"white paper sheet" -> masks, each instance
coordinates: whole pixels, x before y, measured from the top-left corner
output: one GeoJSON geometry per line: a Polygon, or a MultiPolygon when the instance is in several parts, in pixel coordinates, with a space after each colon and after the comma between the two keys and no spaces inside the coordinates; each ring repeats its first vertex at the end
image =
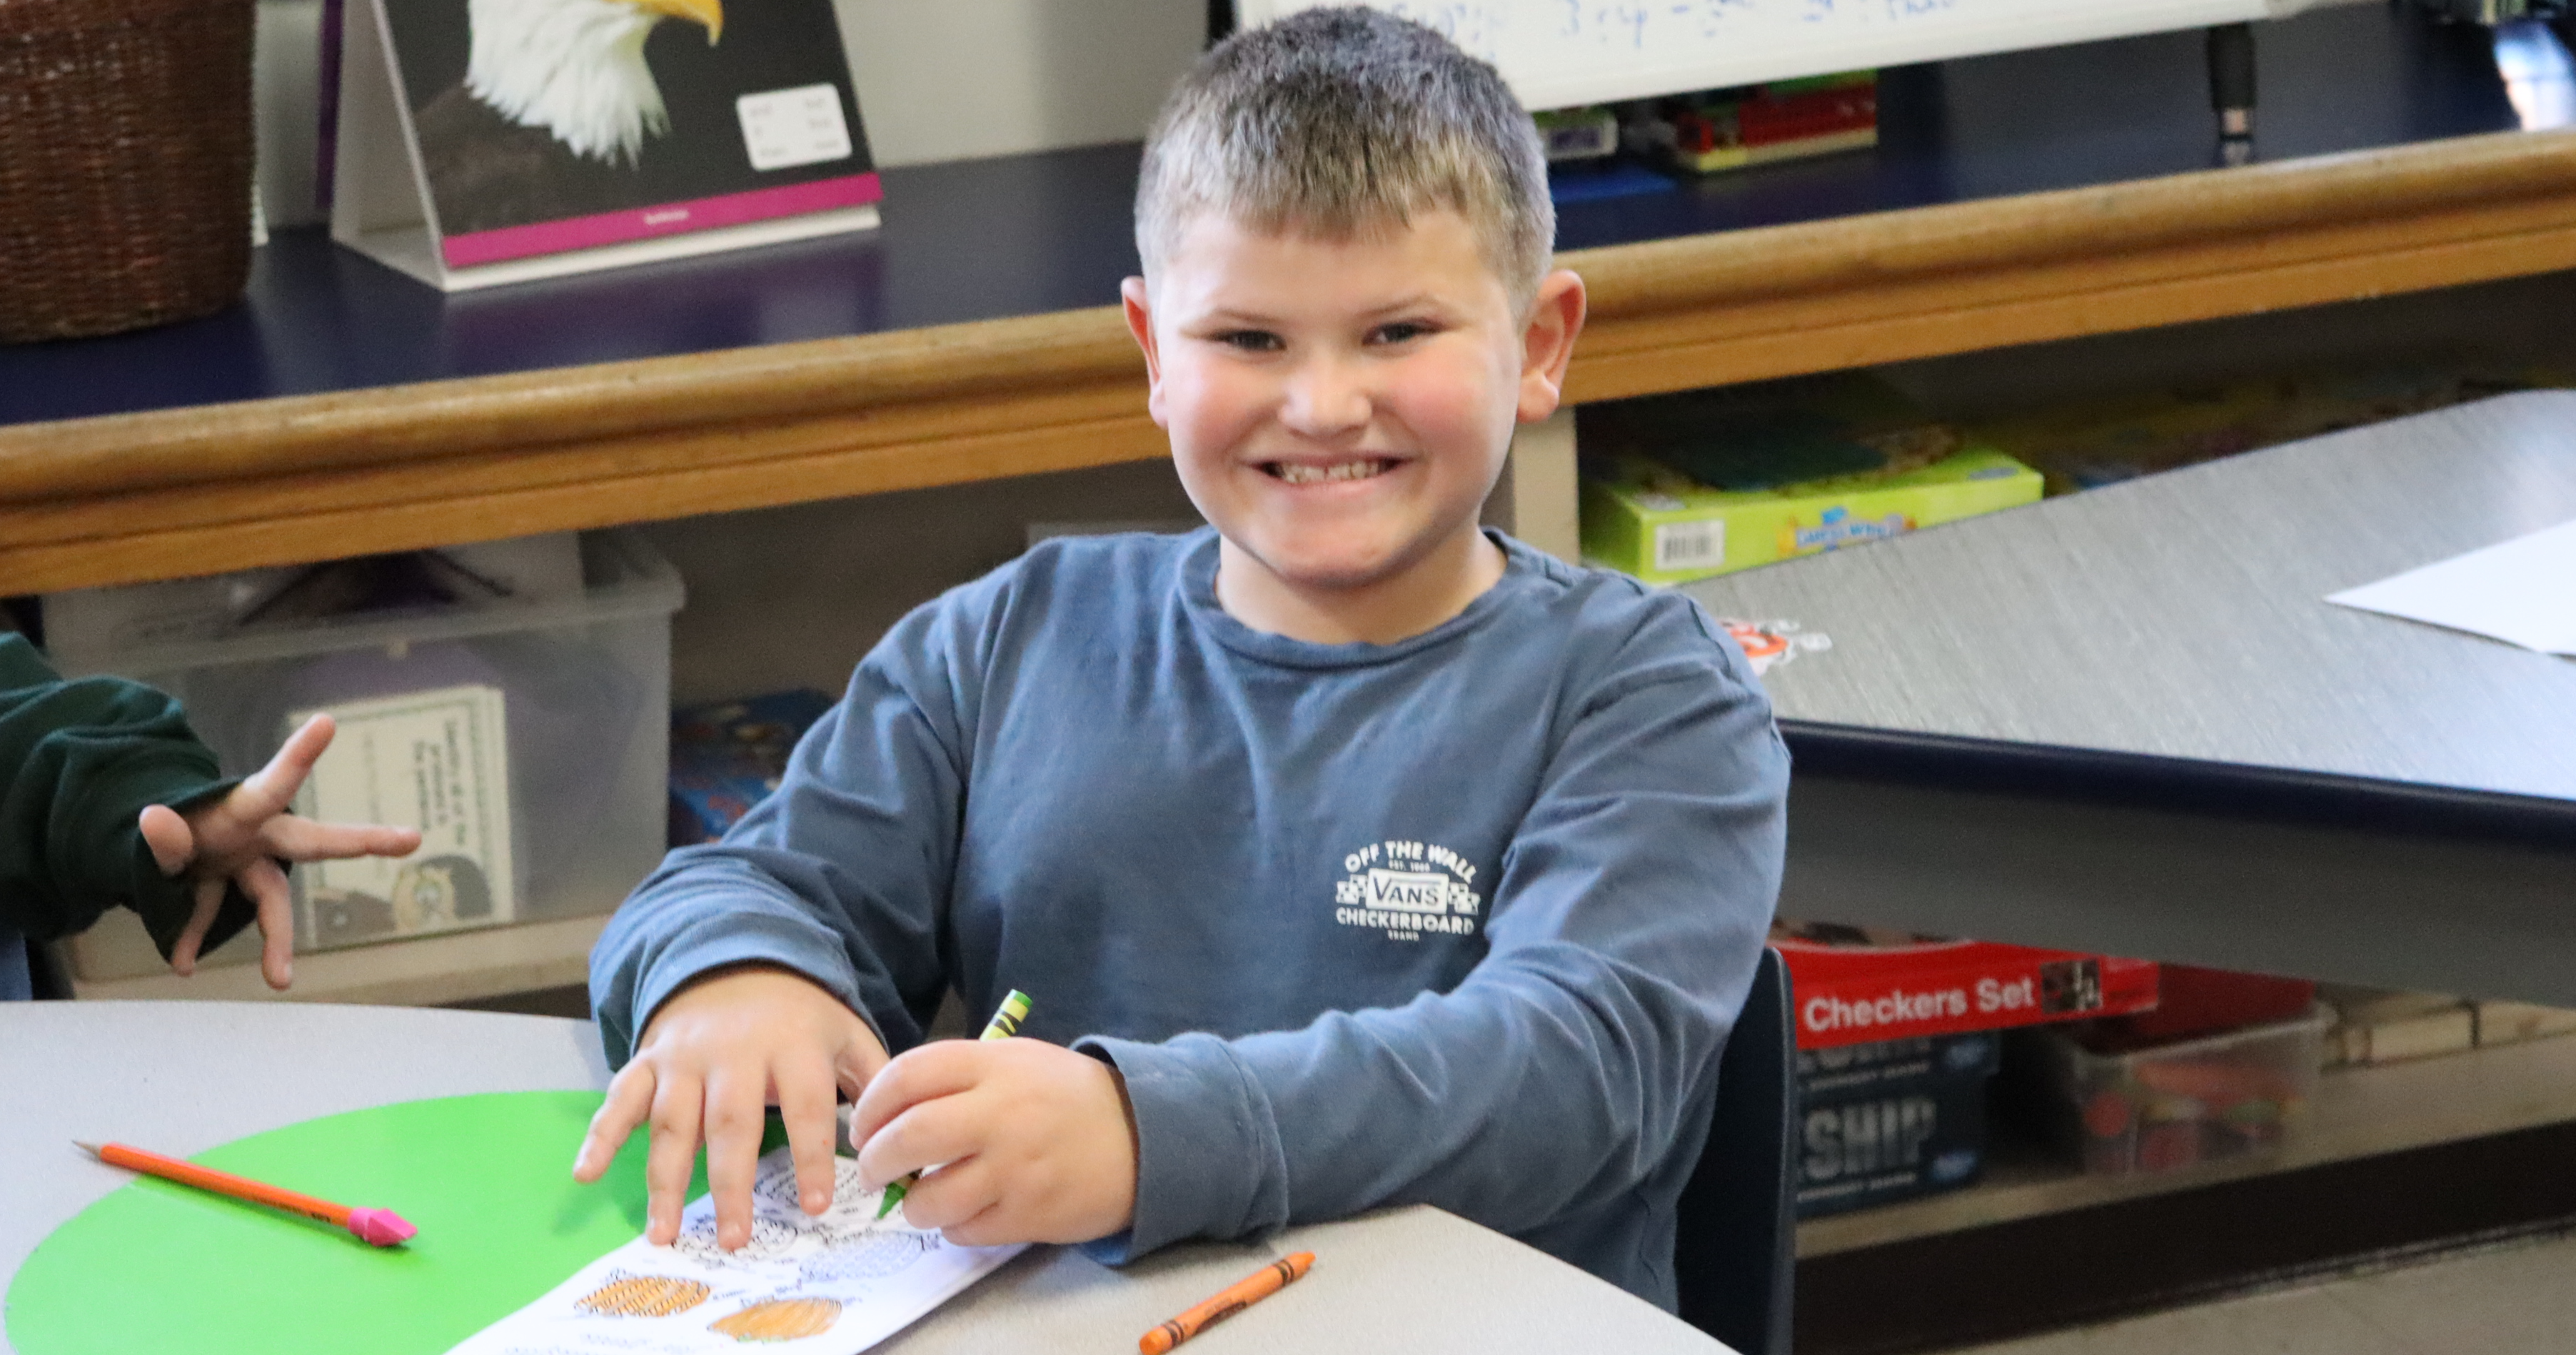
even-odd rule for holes
{"type": "Polygon", "coordinates": [[[843,1355],[866,1350],[927,1313],[1020,1251],[1022,1247],[966,1248],[902,1224],[900,1213],[875,1223],[881,1193],[860,1189],[852,1160],[840,1158],[834,1206],[818,1219],[797,1209],[793,1168],[786,1148],[762,1157],[754,1185],[755,1219],[751,1243],[729,1254],[715,1247],[712,1197],[702,1197],[685,1208],[680,1238],[670,1247],[655,1247],[638,1238],[592,1263],[556,1289],[454,1348],[449,1355],[674,1355],[768,1349],[843,1355]]]}
{"type": "Polygon", "coordinates": [[[2576,657],[2576,522],[2570,522],[2327,597],[2333,603],[2483,635],[2544,653],[2576,657]]]}

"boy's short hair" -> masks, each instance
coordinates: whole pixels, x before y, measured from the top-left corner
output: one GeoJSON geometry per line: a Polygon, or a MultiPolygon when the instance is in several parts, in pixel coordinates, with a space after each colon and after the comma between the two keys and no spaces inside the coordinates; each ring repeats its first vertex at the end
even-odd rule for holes
{"type": "Polygon", "coordinates": [[[1555,228],[1544,156],[1533,122],[1493,68],[1421,25],[1367,8],[1320,8],[1238,33],[1211,50],[1178,85],[1162,109],[1146,142],[1135,211],[1138,247],[1148,273],[1155,272],[1193,213],[1216,208],[1246,227],[1340,239],[1405,225],[1416,212],[1452,209],[1469,224],[1517,309],[1529,302],[1548,266],[1555,228]]]}

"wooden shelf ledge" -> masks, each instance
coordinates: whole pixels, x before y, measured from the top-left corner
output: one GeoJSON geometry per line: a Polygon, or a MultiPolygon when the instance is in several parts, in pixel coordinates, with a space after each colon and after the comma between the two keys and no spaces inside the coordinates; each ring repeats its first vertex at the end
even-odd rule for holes
{"type": "Polygon", "coordinates": [[[167,972],[108,980],[74,980],[75,997],[82,1000],[257,1001],[430,1005],[495,997],[586,983],[588,955],[609,920],[605,914],[532,922],[295,956],[293,985],[282,995],[267,988],[254,962],[207,965],[189,979],[167,972]]]}
{"type": "MultiPolygon", "coordinates": [[[[0,593],[35,592],[932,486],[1160,457],[1165,443],[1142,409],[1142,366],[1113,307],[936,328],[343,393],[0,428],[0,593]]],[[[1593,313],[1569,383],[1573,399],[1589,401],[2304,306],[2576,267],[2576,131],[2500,134],[2275,164],[1575,252],[1565,257],[1590,283],[1593,313]]]]}
{"type": "Polygon", "coordinates": [[[2315,305],[2576,267],[2576,132],[2498,134],[2367,152],[1620,247],[1570,257],[1588,281],[1595,305],[1569,386],[1575,400],[1588,401],[2315,305]]]}

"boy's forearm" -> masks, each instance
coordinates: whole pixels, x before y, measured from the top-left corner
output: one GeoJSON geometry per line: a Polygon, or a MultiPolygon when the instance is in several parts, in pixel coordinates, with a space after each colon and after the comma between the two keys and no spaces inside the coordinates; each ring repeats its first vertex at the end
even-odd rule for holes
{"type": "Polygon", "coordinates": [[[961,790],[947,746],[954,732],[926,716],[895,670],[930,666],[883,653],[921,628],[909,618],[853,676],[850,692],[800,742],[781,784],[720,842],[677,850],[627,900],[592,953],[592,1001],[611,1060],[623,1061],[655,1009],[689,979],[718,966],[766,962],[807,975],[862,1015],[888,1050],[897,1052],[921,1041],[921,1024],[946,982],[937,958],[934,917],[955,843],[923,838],[932,826],[952,822],[961,790]]]}
{"type": "MultiPolygon", "coordinates": [[[[1098,1041],[1124,1072],[1138,1124],[1140,1155],[1136,1222],[1128,1244],[1136,1255],[1189,1236],[1237,1237],[1395,1203],[1431,1203],[1508,1233],[1524,1233],[1595,1203],[1610,1204],[1636,1188],[1707,1113],[1709,1081],[1742,988],[1704,994],[1612,974],[1599,958],[1564,955],[1482,971],[1457,991],[1395,1009],[1332,1014],[1307,1029],[1225,1041],[1190,1035],[1157,1046],[1098,1041]]],[[[1739,962],[1707,957],[1709,970],[1750,972],[1759,939],[1747,939],[1739,962]]]]}
{"type": "Polygon", "coordinates": [[[622,1065],[655,1011],[681,988],[715,971],[763,963],[803,975],[857,1011],[889,1050],[901,1050],[922,1038],[898,979],[904,963],[885,953],[898,947],[876,945],[833,904],[806,899],[761,864],[766,852],[718,846],[677,851],[619,910],[591,952],[591,1002],[612,1067],[622,1065]]]}

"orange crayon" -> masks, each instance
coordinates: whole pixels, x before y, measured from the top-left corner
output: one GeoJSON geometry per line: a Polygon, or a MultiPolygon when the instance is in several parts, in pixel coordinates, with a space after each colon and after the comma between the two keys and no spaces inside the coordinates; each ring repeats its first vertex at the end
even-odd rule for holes
{"type": "Polygon", "coordinates": [[[389,1209],[353,1208],[229,1173],[117,1143],[101,1145],[76,1144],[107,1164],[153,1175],[204,1190],[310,1217],[347,1230],[375,1247],[395,1246],[416,1235],[416,1228],[389,1209]]]}
{"type": "Polygon", "coordinates": [[[1162,1355],[1209,1327],[1272,1294],[1307,1273],[1315,1258],[1311,1252],[1300,1252],[1274,1262],[1178,1316],[1153,1328],[1140,1339],[1139,1348],[1143,1355],[1162,1355]]]}

